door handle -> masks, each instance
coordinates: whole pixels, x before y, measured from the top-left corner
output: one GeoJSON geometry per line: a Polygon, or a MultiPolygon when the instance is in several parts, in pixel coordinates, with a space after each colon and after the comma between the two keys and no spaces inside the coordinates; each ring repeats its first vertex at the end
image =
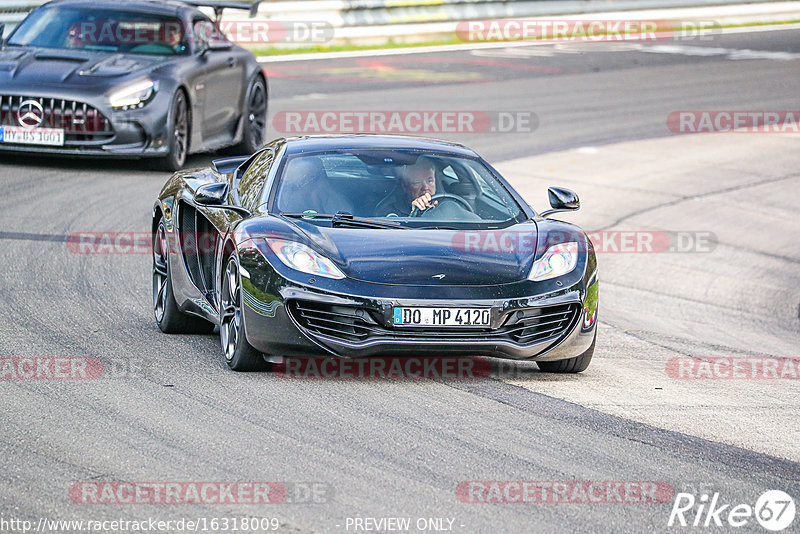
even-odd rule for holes
{"type": "Polygon", "coordinates": [[[235,58],[231,57],[230,56],[227,60],[227,63],[230,68],[232,68],[236,66],[237,62],[235,58]]]}

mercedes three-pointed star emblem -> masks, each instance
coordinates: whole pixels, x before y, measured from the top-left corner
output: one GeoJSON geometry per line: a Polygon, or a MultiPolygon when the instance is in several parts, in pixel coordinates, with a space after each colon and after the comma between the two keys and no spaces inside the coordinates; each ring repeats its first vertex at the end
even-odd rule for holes
{"type": "Polygon", "coordinates": [[[42,105],[38,102],[34,100],[26,100],[20,104],[17,114],[18,123],[23,127],[28,129],[32,129],[40,126],[44,119],[44,111],[42,105]]]}

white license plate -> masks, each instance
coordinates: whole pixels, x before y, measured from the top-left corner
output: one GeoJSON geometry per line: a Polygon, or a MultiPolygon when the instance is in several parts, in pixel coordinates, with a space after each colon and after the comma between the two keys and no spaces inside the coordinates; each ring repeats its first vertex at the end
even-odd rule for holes
{"type": "Polygon", "coordinates": [[[489,308],[445,308],[423,307],[393,307],[393,324],[397,326],[436,326],[481,327],[490,326],[491,313],[489,308]]]}
{"type": "Polygon", "coordinates": [[[41,128],[29,129],[18,127],[5,126],[0,128],[0,143],[8,143],[33,145],[64,146],[64,129],[53,129],[41,128]]]}

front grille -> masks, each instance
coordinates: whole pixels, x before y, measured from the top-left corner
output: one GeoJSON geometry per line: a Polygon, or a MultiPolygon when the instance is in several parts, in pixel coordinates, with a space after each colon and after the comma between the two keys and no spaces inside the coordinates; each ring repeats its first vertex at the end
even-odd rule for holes
{"type": "Polygon", "coordinates": [[[39,127],[63,129],[65,133],[65,145],[103,144],[113,138],[114,132],[111,123],[103,114],[93,107],[85,103],[63,99],[23,96],[16,96],[0,95],[0,126],[22,126],[18,120],[18,114],[21,104],[29,100],[37,101],[42,108],[44,117],[39,127]]]}
{"type": "Polygon", "coordinates": [[[442,329],[436,330],[393,328],[385,326],[379,311],[360,307],[326,304],[313,301],[294,300],[289,303],[287,307],[292,316],[301,327],[311,334],[323,335],[347,342],[356,343],[379,338],[385,338],[397,340],[429,339],[476,340],[500,340],[511,341],[520,345],[530,345],[559,338],[572,326],[581,309],[577,303],[525,309],[510,313],[501,327],[497,329],[477,328],[442,329]]]}

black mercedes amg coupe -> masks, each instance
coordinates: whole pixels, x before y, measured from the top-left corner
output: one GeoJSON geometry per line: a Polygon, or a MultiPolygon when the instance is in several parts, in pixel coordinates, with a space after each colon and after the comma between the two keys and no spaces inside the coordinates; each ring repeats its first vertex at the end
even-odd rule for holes
{"type": "Polygon", "coordinates": [[[153,302],[157,325],[166,333],[210,333],[218,324],[225,361],[234,370],[255,370],[284,356],[368,357],[382,355],[487,356],[536,361],[542,371],[579,372],[587,368],[593,353],[597,327],[598,277],[594,246],[580,227],[547,218],[553,212],[579,209],[579,198],[568,189],[549,188],[551,210],[537,214],[488,163],[466,146],[423,138],[357,135],[351,136],[313,136],[274,140],[252,155],[215,161],[212,167],[178,172],[167,181],[153,207],[153,302]],[[411,204],[422,186],[429,201],[421,210],[411,204]]]}
{"type": "Polygon", "coordinates": [[[267,102],[267,81],[253,54],[224,38],[216,24],[194,6],[213,6],[218,14],[225,8],[248,8],[253,16],[258,3],[128,0],[110,2],[93,0],[55,0],[36,9],[3,41],[0,25],[0,151],[47,153],[78,156],[152,157],[165,171],[181,169],[188,154],[237,145],[242,153],[253,153],[265,142],[267,102]]]}

